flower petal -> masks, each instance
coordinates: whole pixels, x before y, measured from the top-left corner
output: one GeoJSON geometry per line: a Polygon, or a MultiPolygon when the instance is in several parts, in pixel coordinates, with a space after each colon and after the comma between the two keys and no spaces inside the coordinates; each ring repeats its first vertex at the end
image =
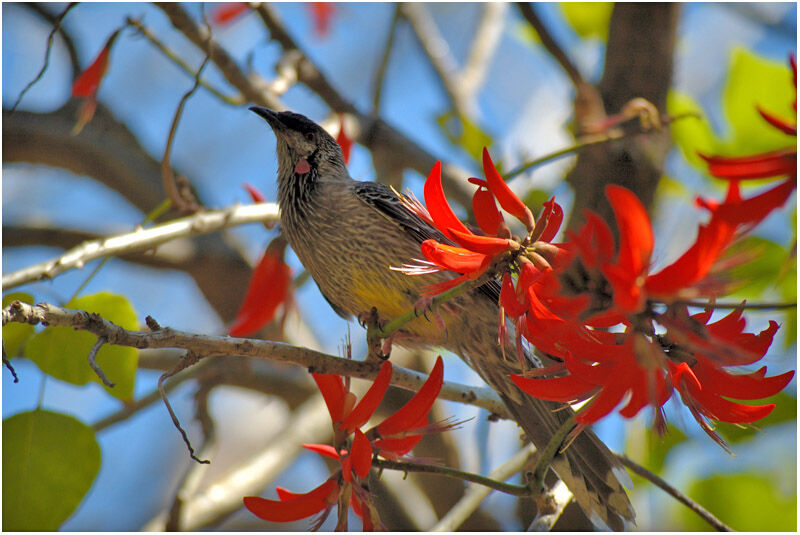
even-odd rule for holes
{"type": "Polygon", "coordinates": [[[325,444],[307,444],[303,443],[302,447],[310,451],[312,451],[321,455],[338,461],[340,460],[340,456],[335,447],[331,445],[325,444]]]}
{"type": "Polygon", "coordinates": [[[352,445],[350,451],[350,455],[352,462],[352,470],[358,477],[363,478],[367,476],[372,464],[372,447],[367,437],[358,429],[356,428],[352,445]]]}
{"type": "Polygon", "coordinates": [[[467,234],[452,228],[448,228],[451,237],[463,247],[469,250],[486,255],[495,255],[510,249],[515,242],[509,239],[489,236],[480,236],[471,233],[467,234]]]}
{"type": "Polygon", "coordinates": [[[741,157],[708,156],[699,154],[709,165],[708,173],[714,176],[729,179],[756,179],[784,175],[796,174],[797,162],[796,148],[793,149],[785,149],[741,157]]]}
{"type": "Polygon", "coordinates": [[[498,209],[493,195],[488,188],[488,184],[484,180],[470,178],[469,181],[480,186],[473,195],[472,203],[473,211],[476,221],[483,232],[487,235],[496,235],[500,226],[504,221],[502,214],[498,209]]]}
{"type": "Polygon", "coordinates": [[[519,375],[511,374],[511,379],[522,391],[535,398],[559,402],[570,402],[580,399],[584,399],[596,389],[596,385],[584,381],[573,375],[567,375],[562,377],[550,378],[527,378],[519,375]]]}
{"type": "Polygon", "coordinates": [[[341,424],[341,428],[349,433],[359,428],[367,422],[377,408],[382,400],[389,385],[392,373],[392,363],[386,360],[382,365],[380,370],[373,383],[353,410],[344,418],[341,424]]]}
{"type": "Polygon", "coordinates": [[[488,150],[484,147],[483,152],[483,167],[488,186],[494,196],[500,205],[504,210],[518,219],[525,225],[529,232],[535,227],[535,221],[531,211],[508,186],[497,171],[490,157],[488,150]]]}
{"type": "Polygon", "coordinates": [[[75,80],[72,87],[72,96],[77,97],[94,97],[99,89],[99,86],[108,68],[110,51],[116,39],[120,33],[119,28],[109,37],[101,51],[95,59],[75,80]]]}
{"type": "Polygon", "coordinates": [[[605,191],[616,219],[620,234],[620,244],[617,264],[624,271],[636,277],[645,271],[648,267],[654,244],[654,238],[651,223],[647,210],[635,194],[623,187],[615,185],[607,185],[605,191]]]}
{"type": "Polygon", "coordinates": [[[250,8],[247,2],[229,2],[231,3],[218,4],[211,13],[211,20],[214,25],[221,26],[227,24],[244,13],[250,8]]]}
{"type": "Polygon", "coordinates": [[[693,370],[705,389],[709,389],[716,394],[737,399],[752,400],[766,398],[779,392],[790,382],[794,375],[794,370],[775,376],[765,378],[766,366],[751,374],[732,374],[716,366],[710,361],[704,358],[699,358],[693,370]]]}
{"type": "Polygon", "coordinates": [[[336,141],[340,147],[342,151],[345,164],[349,163],[351,149],[353,144],[353,141],[347,135],[345,131],[345,126],[344,115],[340,113],[339,116],[339,133],[337,134],[336,141]]]}
{"type": "Polygon", "coordinates": [[[246,336],[256,332],[274,319],[278,307],[286,301],[291,283],[291,269],[283,260],[286,242],[281,236],[271,242],[255,269],[252,276],[242,305],[237,314],[236,319],[227,332],[232,336],[246,336]]]}
{"type": "Polygon", "coordinates": [[[507,315],[513,318],[521,316],[527,311],[527,304],[519,301],[513,284],[511,275],[507,272],[503,274],[500,299],[502,305],[507,315]]]}
{"type": "Polygon", "coordinates": [[[332,421],[336,423],[342,421],[343,415],[346,393],[344,382],[340,376],[332,374],[318,374],[312,373],[312,376],[325,400],[332,421]]]}
{"type": "Polygon", "coordinates": [[[441,356],[439,356],[428,378],[418,392],[401,408],[377,426],[377,430],[381,437],[390,437],[413,427],[423,416],[427,416],[442,387],[443,379],[443,362],[441,356]]]}
{"type": "Polygon", "coordinates": [[[309,492],[284,501],[269,500],[259,497],[243,497],[244,506],[258,517],[271,522],[287,522],[294,521],[311,516],[321,511],[330,505],[328,498],[338,492],[338,485],[335,480],[328,480],[321,485],[309,492]]]}
{"type": "Polygon", "coordinates": [[[469,233],[468,229],[459,219],[452,210],[445,196],[442,185],[441,170],[441,162],[437,161],[430,173],[424,185],[424,197],[426,207],[433,220],[436,227],[447,236],[447,228],[454,228],[465,233],[469,233]]]}
{"type": "Polygon", "coordinates": [[[549,242],[555,237],[563,221],[564,216],[562,207],[557,203],[555,201],[555,196],[548,201],[544,203],[544,206],[549,213],[547,217],[547,224],[539,240],[549,242]]]}
{"type": "Polygon", "coordinates": [[[471,251],[461,248],[442,244],[432,239],[427,239],[421,245],[421,251],[427,260],[445,269],[459,273],[480,273],[486,270],[491,262],[491,256],[471,251]]]}

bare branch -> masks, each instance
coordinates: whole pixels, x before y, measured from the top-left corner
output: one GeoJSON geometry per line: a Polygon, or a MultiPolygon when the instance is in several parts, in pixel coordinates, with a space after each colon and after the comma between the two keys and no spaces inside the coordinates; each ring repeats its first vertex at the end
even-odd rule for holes
{"type": "MultiPolygon", "coordinates": [[[[128,331],[102,318],[96,314],[66,309],[47,303],[41,303],[34,306],[17,301],[3,310],[3,325],[9,322],[70,326],[75,329],[87,331],[104,338],[111,344],[140,348],[177,348],[192,351],[198,358],[215,357],[230,355],[269,359],[282,362],[291,362],[307,368],[315,373],[329,373],[372,380],[381,368],[377,364],[336,357],[306,348],[272,341],[192,334],[168,328],[154,332],[128,331]]],[[[448,382],[442,388],[438,398],[481,407],[501,417],[508,417],[507,410],[497,394],[487,387],[474,387],[448,382]]],[[[403,388],[417,391],[423,384],[427,375],[394,366],[391,384],[403,388]]]]}
{"type": "MultiPolygon", "coordinates": [[[[260,453],[237,466],[222,478],[207,486],[192,496],[183,496],[178,524],[184,531],[193,531],[219,523],[229,515],[242,507],[242,496],[260,494],[267,484],[284,471],[304,449],[300,444],[311,442],[323,443],[332,440],[332,426],[326,406],[320,395],[310,399],[291,415],[290,421],[260,453]]],[[[168,511],[162,511],[142,529],[146,530],[163,531],[168,515],[168,511]]]]}
{"type": "MultiPolygon", "coordinates": [[[[358,123],[357,141],[372,152],[379,146],[386,153],[394,154],[404,167],[413,169],[426,177],[438,159],[416,143],[377,117],[362,114],[334,88],[301,50],[280,23],[272,6],[261,4],[252,5],[277,42],[287,51],[296,51],[297,79],[316,93],[335,111],[350,114],[358,123]]],[[[240,91],[249,102],[277,109],[284,109],[271,84],[255,73],[246,75],[218,43],[211,39],[209,43],[211,50],[211,59],[230,83],[240,91]]],[[[173,25],[199,48],[204,51],[205,31],[195,24],[183,8],[178,3],[159,3],[155,5],[166,13],[173,25]]],[[[443,172],[446,192],[449,198],[466,206],[471,205],[472,189],[464,179],[469,173],[453,165],[444,165],[443,172]]]]}
{"type": "Polygon", "coordinates": [[[394,38],[398,22],[400,19],[400,4],[396,4],[394,8],[392,19],[388,33],[387,41],[381,61],[375,75],[375,80],[373,84],[373,113],[377,115],[379,113],[384,79],[389,60],[393,46],[394,38]]]}
{"type": "Polygon", "coordinates": [[[64,45],[69,56],[72,67],[72,72],[73,78],[77,77],[81,71],[80,63],[76,48],[72,37],[58,19],[63,18],[63,14],[53,14],[45,7],[49,3],[31,2],[26,2],[18,4],[31,10],[50,24],[57,27],[57,33],[61,36],[64,45]]]}
{"type": "Polygon", "coordinates": [[[552,36],[545,25],[541,21],[531,5],[527,2],[518,2],[517,5],[522,15],[534,29],[539,36],[543,45],[548,52],[559,64],[571,80],[576,89],[584,85],[585,81],[580,72],[564,51],[558,44],[552,36]]]}
{"type": "Polygon", "coordinates": [[[259,203],[261,204],[238,205],[222,210],[205,212],[145,229],[138,229],[131,233],[83,243],[56,259],[31,266],[3,276],[2,281],[3,288],[7,289],[45,278],[51,278],[70,269],[80,268],[88,262],[97,258],[120,255],[149,249],[177,238],[209,233],[246,223],[270,221],[277,221],[279,214],[277,205],[273,203],[259,203]]]}
{"type": "Polygon", "coordinates": [[[103,337],[99,337],[91,349],[88,355],[88,362],[90,366],[100,379],[105,386],[111,388],[115,386],[113,382],[111,382],[96,362],[97,354],[102,347],[107,342],[103,337]]]}
{"type": "MultiPolygon", "coordinates": [[[[145,26],[138,20],[131,17],[126,17],[126,23],[135,28],[168,58],[190,76],[194,77],[194,70],[176,53],[159,40],[151,30],[145,26]]],[[[222,101],[233,106],[245,104],[241,96],[233,97],[227,96],[204,80],[200,79],[200,84],[222,101]]]]}
{"type": "Polygon", "coordinates": [[[49,65],[50,55],[55,34],[59,29],[64,18],[71,9],[77,5],[77,2],[72,2],[58,15],[48,36],[44,61],[40,70],[36,76],[24,88],[11,108],[11,113],[14,112],[24,96],[42,77],[46,71],[49,65]]]}
{"type": "Polygon", "coordinates": [[[681,503],[685,505],[718,531],[733,531],[731,528],[719,520],[715,516],[682,492],[668,483],[657,475],[651,472],[644,467],[633,461],[623,454],[616,454],[616,457],[627,467],[635,473],[653,483],[681,503]]]}

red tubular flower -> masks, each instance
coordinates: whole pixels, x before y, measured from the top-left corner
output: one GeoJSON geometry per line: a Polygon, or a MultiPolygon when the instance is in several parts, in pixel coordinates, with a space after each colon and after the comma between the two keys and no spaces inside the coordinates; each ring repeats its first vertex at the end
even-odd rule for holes
{"type": "Polygon", "coordinates": [[[346,133],[344,115],[340,113],[338,114],[340,127],[336,139],[336,141],[339,145],[342,151],[345,164],[349,163],[351,149],[353,144],[352,140],[346,133]]]}
{"type": "Polygon", "coordinates": [[[502,214],[497,208],[494,196],[488,188],[488,183],[484,180],[473,178],[467,179],[472,183],[479,187],[474,194],[472,203],[474,215],[479,226],[485,235],[497,235],[501,225],[504,221],[502,214]]]}
{"type": "Polygon", "coordinates": [[[372,528],[377,517],[371,504],[365,480],[372,465],[373,454],[395,459],[407,454],[426,433],[445,431],[458,424],[440,423],[428,424],[428,414],[443,385],[443,362],[439,356],[430,375],[417,393],[401,408],[382,422],[365,433],[360,429],[374,413],[386,392],[392,375],[392,364],[388,361],[383,364],[373,383],[358,403],[340,376],[331,374],[311,374],[325,401],[333,424],[336,446],[323,444],[303,444],[304,448],[340,462],[341,469],[325,483],[307,494],[296,494],[278,488],[279,502],[251,496],[244,499],[248,509],[263,519],[276,522],[288,522],[330,510],[331,506],[339,502],[339,493],[347,491],[351,492],[351,504],[358,515],[362,517],[365,529],[372,528]]]}
{"type": "Polygon", "coordinates": [[[233,324],[227,332],[232,336],[246,336],[256,332],[274,319],[278,307],[287,302],[291,280],[291,270],[283,259],[286,243],[282,237],[278,237],[271,242],[255,269],[251,279],[242,305],[233,324]]]}
{"type": "Polygon", "coordinates": [[[335,12],[335,4],[331,2],[311,2],[309,5],[314,24],[314,32],[318,37],[323,38],[328,35],[331,21],[335,12]]]}
{"type": "Polygon", "coordinates": [[[330,479],[310,492],[303,494],[293,494],[283,490],[282,495],[288,499],[272,500],[259,497],[247,497],[243,499],[245,507],[258,517],[271,522],[291,522],[314,515],[330,507],[336,503],[340,487],[334,479],[330,479]]]}
{"type": "Polygon", "coordinates": [[[797,156],[796,149],[781,149],[774,151],[749,156],[735,157],[711,156],[699,154],[709,165],[708,173],[719,178],[732,179],[758,179],[786,175],[796,175],[797,163],[797,156]]]}
{"type": "Polygon", "coordinates": [[[230,2],[216,5],[211,14],[211,19],[212,23],[218,26],[222,26],[228,24],[249,10],[249,5],[245,2],[230,2]]]}
{"type": "Polygon", "coordinates": [[[513,192],[504,181],[496,169],[486,148],[484,146],[483,153],[483,168],[489,188],[499,204],[504,210],[515,217],[523,223],[529,231],[532,231],[535,225],[535,221],[530,210],[513,192]]]}
{"type": "Polygon", "coordinates": [[[111,49],[121,31],[119,28],[108,39],[96,58],[73,82],[71,96],[85,99],[78,110],[78,116],[76,124],[73,128],[72,135],[78,134],[93,116],[97,106],[97,94],[100,84],[108,69],[111,49]]]}

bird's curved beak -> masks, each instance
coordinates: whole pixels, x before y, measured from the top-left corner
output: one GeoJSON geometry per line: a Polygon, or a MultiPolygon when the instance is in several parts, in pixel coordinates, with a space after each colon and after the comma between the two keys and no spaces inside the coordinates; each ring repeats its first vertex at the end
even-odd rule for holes
{"type": "Polygon", "coordinates": [[[283,135],[288,129],[281,119],[279,113],[268,108],[257,106],[251,106],[249,109],[266,120],[276,135],[283,135]]]}

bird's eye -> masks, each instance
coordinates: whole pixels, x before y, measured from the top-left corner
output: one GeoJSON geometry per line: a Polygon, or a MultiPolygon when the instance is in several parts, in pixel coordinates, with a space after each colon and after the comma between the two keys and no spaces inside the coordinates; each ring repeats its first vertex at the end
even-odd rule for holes
{"type": "Polygon", "coordinates": [[[305,134],[305,138],[308,142],[313,143],[315,142],[316,138],[316,136],[314,132],[308,132],[305,134]]]}

